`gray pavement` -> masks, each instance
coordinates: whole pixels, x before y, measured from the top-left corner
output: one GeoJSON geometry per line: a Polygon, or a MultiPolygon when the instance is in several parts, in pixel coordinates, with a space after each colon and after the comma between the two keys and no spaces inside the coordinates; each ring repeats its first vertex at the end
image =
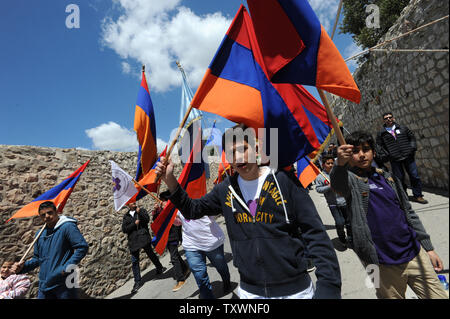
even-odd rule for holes
{"type": "MultiPolygon", "coordinates": [[[[344,250],[339,243],[334,225],[334,221],[323,196],[312,190],[310,195],[314,202],[335,248],[340,265],[342,281],[342,299],[375,299],[375,289],[366,287],[366,275],[363,267],[353,251],[349,249],[344,250]]],[[[192,273],[185,284],[178,292],[172,292],[172,288],[176,283],[172,276],[172,267],[168,253],[160,260],[167,270],[162,274],[157,276],[153,265],[142,272],[143,285],[135,295],[129,295],[133,285],[133,280],[128,281],[121,287],[106,297],[108,299],[199,299],[199,291],[192,273]]],[[[443,261],[445,269],[443,273],[448,279],[449,257],[449,198],[438,194],[424,192],[424,197],[430,202],[425,205],[413,202],[412,206],[416,211],[430,236],[436,251],[443,261]]],[[[228,299],[237,298],[237,289],[239,281],[239,275],[236,268],[232,264],[232,257],[228,237],[225,242],[225,255],[231,275],[233,291],[223,296],[221,277],[208,261],[208,272],[215,296],[222,299],[228,299]]],[[[226,234],[223,216],[216,219],[226,234]]],[[[413,292],[408,289],[407,298],[413,299],[417,298],[413,292]]],[[[315,280],[314,273],[311,273],[314,282],[315,280]]],[[[181,246],[179,250],[183,253],[181,246]]]]}

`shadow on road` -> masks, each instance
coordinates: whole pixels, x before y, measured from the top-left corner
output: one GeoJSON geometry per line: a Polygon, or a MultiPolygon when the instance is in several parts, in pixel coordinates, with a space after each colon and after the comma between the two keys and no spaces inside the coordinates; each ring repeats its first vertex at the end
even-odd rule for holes
{"type": "MultiPolygon", "coordinates": [[[[223,285],[222,281],[215,281],[211,283],[212,289],[213,295],[214,293],[215,298],[219,299],[222,298],[228,294],[230,293],[228,292],[224,294],[223,289],[223,285]]],[[[231,282],[231,290],[233,291],[232,295],[230,299],[239,299],[237,295],[234,292],[238,285],[239,284],[235,282],[231,282]]],[[[197,296],[198,298],[199,294],[199,289],[198,289],[187,298],[193,298],[197,296]]]]}

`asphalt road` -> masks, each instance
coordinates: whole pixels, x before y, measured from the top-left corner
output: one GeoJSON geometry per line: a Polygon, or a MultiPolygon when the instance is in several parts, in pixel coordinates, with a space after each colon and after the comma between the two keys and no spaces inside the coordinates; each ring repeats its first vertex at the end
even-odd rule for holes
{"type": "MultiPolygon", "coordinates": [[[[313,190],[309,193],[313,200],[336,250],[341,270],[342,284],[342,299],[376,299],[375,289],[366,287],[366,275],[364,269],[356,255],[351,249],[343,249],[339,243],[334,225],[334,221],[323,196],[313,190]]],[[[135,295],[130,294],[133,284],[133,280],[128,281],[121,287],[106,297],[106,299],[198,299],[200,294],[194,278],[191,274],[183,287],[176,292],[171,292],[176,283],[172,276],[173,271],[168,254],[161,259],[162,264],[167,268],[163,274],[157,276],[153,265],[142,271],[143,285],[135,295]]],[[[445,269],[442,273],[448,278],[449,258],[449,198],[444,196],[433,193],[424,192],[424,197],[430,202],[425,205],[413,202],[412,205],[417,213],[430,236],[436,251],[443,261],[445,269]]],[[[220,276],[214,268],[208,263],[208,272],[215,296],[222,299],[230,299],[239,298],[236,294],[239,281],[239,275],[236,268],[232,264],[232,256],[228,238],[225,242],[225,255],[231,275],[233,291],[225,295],[222,292],[222,284],[220,276]]],[[[226,234],[223,217],[219,217],[217,220],[226,234]]],[[[407,298],[412,299],[417,298],[408,287],[407,298]]],[[[315,282],[314,273],[310,273],[315,282]]],[[[148,258],[143,253],[142,258],[148,258]]],[[[180,250],[184,256],[181,246],[180,250]]]]}

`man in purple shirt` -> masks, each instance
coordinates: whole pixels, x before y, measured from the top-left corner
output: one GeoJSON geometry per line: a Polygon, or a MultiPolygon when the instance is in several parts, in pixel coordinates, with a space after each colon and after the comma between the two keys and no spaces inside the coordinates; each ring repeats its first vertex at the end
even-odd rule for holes
{"type": "Polygon", "coordinates": [[[346,139],[347,144],[339,146],[337,162],[330,175],[332,188],[345,197],[350,212],[354,251],[361,260],[364,266],[373,265],[379,266],[379,287],[375,286],[377,297],[394,299],[405,298],[405,293],[408,285],[420,299],[448,298],[437,277],[436,271],[442,271],[444,267],[442,261],[435,252],[429,236],[426,232],[417,214],[413,211],[400,181],[388,172],[372,166],[375,154],[375,143],[372,136],[364,132],[355,132],[346,139]]]}

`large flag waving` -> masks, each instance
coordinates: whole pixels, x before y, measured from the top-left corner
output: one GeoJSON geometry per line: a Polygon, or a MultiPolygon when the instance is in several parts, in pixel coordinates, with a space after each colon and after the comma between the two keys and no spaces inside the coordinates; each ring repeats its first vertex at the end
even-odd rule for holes
{"type": "Polygon", "coordinates": [[[113,161],[109,160],[111,165],[112,175],[112,180],[114,184],[113,190],[115,211],[119,211],[129,200],[131,198],[137,193],[137,189],[134,185],[133,178],[127,173],[123,170],[113,161]]]}
{"type": "Polygon", "coordinates": [[[254,32],[252,22],[244,6],[241,5],[202,81],[192,101],[192,105],[201,110],[217,114],[237,123],[243,123],[252,128],[266,128],[266,135],[263,140],[266,145],[265,149],[270,152],[270,128],[276,128],[278,132],[278,167],[284,167],[292,164],[298,159],[310,153],[319,147],[325,140],[331,130],[332,125],[328,118],[325,108],[299,84],[279,84],[271,83],[254,32]]]}
{"type": "Polygon", "coordinates": [[[256,35],[270,80],[275,83],[294,83],[314,86],[340,96],[356,103],[360,102],[361,94],[344,60],[318,19],[307,0],[247,0],[256,35]]]}
{"type": "Polygon", "coordinates": [[[68,177],[59,184],[49,190],[35,199],[33,201],[22,208],[6,221],[7,223],[12,219],[30,217],[38,215],[38,209],[40,204],[46,201],[52,201],[57,208],[58,212],[62,212],[65,205],[68,199],[80,177],[90,161],[90,159],[68,177]]]}
{"type": "MultiPolygon", "coordinates": [[[[201,137],[201,131],[197,136],[197,137],[190,155],[189,159],[184,166],[178,181],[182,188],[188,193],[191,198],[199,198],[206,194],[206,184],[205,167],[204,163],[201,159],[201,156],[197,156],[196,152],[199,148],[196,146],[201,145],[202,140],[201,137]],[[196,160],[200,158],[200,162],[196,160]]],[[[155,235],[152,242],[155,248],[155,251],[160,255],[162,255],[167,244],[169,232],[177,213],[177,209],[169,200],[166,205],[156,219],[151,225],[151,229],[155,235]]],[[[200,154],[201,152],[201,146],[200,148],[200,154]]]]}
{"type": "Polygon", "coordinates": [[[136,179],[138,181],[146,174],[148,173],[154,164],[157,158],[156,130],[154,110],[145,76],[144,69],[142,72],[142,79],[138,94],[138,96],[135,110],[134,129],[136,132],[139,145],[136,179]]]}

